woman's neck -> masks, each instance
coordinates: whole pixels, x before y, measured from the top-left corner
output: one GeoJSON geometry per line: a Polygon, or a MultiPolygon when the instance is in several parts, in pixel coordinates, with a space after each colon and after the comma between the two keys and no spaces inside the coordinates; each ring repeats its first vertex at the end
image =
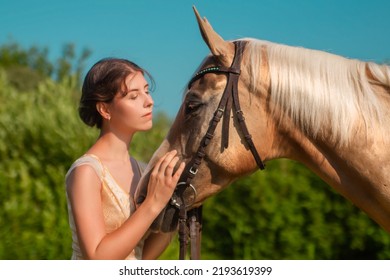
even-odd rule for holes
{"type": "Polygon", "coordinates": [[[106,133],[102,132],[99,137],[95,143],[88,152],[95,154],[103,160],[112,161],[112,160],[119,161],[129,161],[129,149],[132,138],[132,135],[126,139],[118,137],[115,133],[107,132],[106,133]]]}

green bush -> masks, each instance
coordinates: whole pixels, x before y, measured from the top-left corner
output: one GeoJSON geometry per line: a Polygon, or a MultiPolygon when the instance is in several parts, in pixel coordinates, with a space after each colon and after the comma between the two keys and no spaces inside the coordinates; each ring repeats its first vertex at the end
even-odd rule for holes
{"type": "Polygon", "coordinates": [[[390,236],[363,213],[349,202],[329,188],[325,183],[303,166],[294,162],[286,160],[278,160],[268,164],[266,171],[256,173],[235,183],[227,189],[207,202],[204,211],[204,237],[203,252],[212,253],[211,258],[224,259],[386,259],[390,257],[390,236]]]}
{"type": "Polygon", "coordinates": [[[96,131],[85,129],[77,117],[75,94],[71,79],[60,84],[56,83],[48,79],[40,83],[37,91],[18,91],[7,83],[4,71],[0,78],[0,159],[0,196],[2,201],[0,211],[0,259],[65,259],[70,257],[71,251],[69,226],[66,218],[67,214],[64,185],[64,176],[68,167],[77,155],[81,155],[96,136],[96,131]]]}

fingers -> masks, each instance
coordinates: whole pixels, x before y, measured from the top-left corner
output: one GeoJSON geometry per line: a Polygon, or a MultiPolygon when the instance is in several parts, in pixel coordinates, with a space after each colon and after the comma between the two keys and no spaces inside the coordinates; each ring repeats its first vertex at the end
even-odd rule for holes
{"type": "Polygon", "coordinates": [[[185,163],[183,162],[182,161],[179,167],[176,171],[173,177],[174,182],[175,180],[175,185],[176,185],[181,176],[182,172],[183,172],[185,167],[185,163]]]}
{"type": "Polygon", "coordinates": [[[177,151],[175,150],[172,151],[167,153],[159,168],[159,172],[167,176],[172,176],[172,171],[179,159],[180,158],[176,157],[177,151]]]}
{"type": "Polygon", "coordinates": [[[160,159],[156,164],[152,172],[155,177],[160,177],[160,178],[164,177],[166,179],[172,179],[177,181],[182,173],[184,169],[185,165],[184,163],[181,163],[176,171],[174,173],[175,167],[179,161],[179,157],[175,155],[177,155],[177,152],[178,151],[174,150],[167,153],[162,157],[160,159]]]}
{"type": "Polygon", "coordinates": [[[181,162],[175,171],[175,166],[179,163],[179,158],[177,155],[177,151],[174,150],[167,153],[162,157],[158,161],[153,169],[149,179],[147,199],[148,201],[152,201],[152,205],[160,207],[165,207],[171,197],[173,192],[182,173],[185,168],[185,163],[181,162]]]}
{"type": "Polygon", "coordinates": [[[152,174],[157,175],[157,173],[161,170],[163,162],[165,161],[168,156],[178,153],[176,152],[178,151],[174,150],[172,151],[171,151],[167,153],[159,159],[155,166],[154,167],[152,174]]]}

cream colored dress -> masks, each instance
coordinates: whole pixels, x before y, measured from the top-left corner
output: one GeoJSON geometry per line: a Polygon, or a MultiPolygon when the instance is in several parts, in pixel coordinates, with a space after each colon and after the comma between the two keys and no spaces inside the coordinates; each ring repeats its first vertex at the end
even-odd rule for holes
{"type": "MultiPolygon", "coordinates": [[[[92,167],[102,182],[102,188],[101,192],[104,220],[105,222],[106,232],[109,233],[115,230],[121,226],[135,210],[134,202],[130,195],[123,190],[116,182],[106,167],[102,163],[97,156],[90,154],[86,154],[75,161],[70,168],[66,175],[65,179],[66,181],[68,177],[75,168],[82,165],[88,165],[92,167]]],[[[74,220],[70,203],[68,197],[67,198],[69,222],[72,233],[72,250],[73,248],[72,260],[78,260],[83,259],[79,244],[74,220]]],[[[141,259],[142,257],[143,242],[140,242],[136,248],[125,258],[127,259],[141,259]]],[[[138,163],[133,158],[131,163],[135,163],[138,167],[138,170],[141,174],[141,169],[138,163]]]]}

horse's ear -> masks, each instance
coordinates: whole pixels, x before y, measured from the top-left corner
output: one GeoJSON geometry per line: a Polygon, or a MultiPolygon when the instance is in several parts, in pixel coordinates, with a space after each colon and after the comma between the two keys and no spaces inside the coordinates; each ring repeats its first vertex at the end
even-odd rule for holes
{"type": "Polygon", "coordinates": [[[202,19],[194,5],[193,9],[195,13],[197,20],[203,39],[208,46],[212,54],[224,65],[229,67],[232,62],[234,54],[234,44],[231,42],[225,41],[220,35],[215,32],[210,24],[206,18],[202,19]]]}

